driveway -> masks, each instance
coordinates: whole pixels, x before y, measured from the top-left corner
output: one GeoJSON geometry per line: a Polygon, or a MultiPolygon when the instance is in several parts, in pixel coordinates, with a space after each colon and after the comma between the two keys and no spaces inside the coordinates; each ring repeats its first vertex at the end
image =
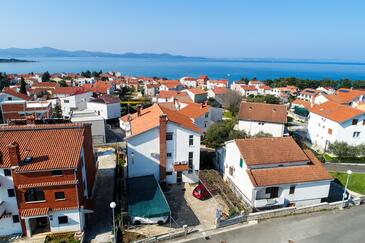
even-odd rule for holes
{"type": "Polygon", "coordinates": [[[94,199],[95,206],[94,213],[90,214],[87,223],[87,227],[85,231],[85,236],[86,242],[110,242],[111,237],[112,223],[112,212],[109,205],[114,199],[115,172],[116,162],[116,157],[113,148],[104,148],[102,149],[98,149],[98,163],[99,167],[97,173],[95,184],[94,199]]]}
{"type": "MultiPolygon", "coordinates": [[[[291,240],[296,243],[327,243],[360,242],[364,242],[364,229],[363,224],[365,221],[365,205],[361,205],[350,209],[342,210],[330,211],[279,218],[266,221],[253,226],[235,229],[228,229],[220,233],[210,236],[208,240],[200,238],[188,242],[211,242],[248,243],[252,242],[269,243],[287,243],[291,240]]],[[[178,243],[178,240],[173,241],[178,243]]]]}

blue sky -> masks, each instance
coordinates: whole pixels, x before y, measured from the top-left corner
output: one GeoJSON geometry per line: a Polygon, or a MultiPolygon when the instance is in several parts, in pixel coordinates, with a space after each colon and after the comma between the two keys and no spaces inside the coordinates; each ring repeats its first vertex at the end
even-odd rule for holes
{"type": "Polygon", "coordinates": [[[284,1],[262,0],[224,0],[121,0],[94,1],[89,0],[0,0],[0,48],[16,47],[25,48],[48,46],[70,50],[84,49],[122,53],[127,52],[147,52],[180,54],[194,56],[221,57],[258,57],[338,59],[365,60],[365,1],[321,0],[284,1]]]}

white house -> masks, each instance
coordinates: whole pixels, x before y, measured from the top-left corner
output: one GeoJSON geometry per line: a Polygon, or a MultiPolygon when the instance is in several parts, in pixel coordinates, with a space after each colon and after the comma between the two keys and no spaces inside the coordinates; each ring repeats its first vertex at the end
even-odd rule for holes
{"type": "Polygon", "coordinates": [[[120,119],[121,127],[126,129],[127,137],[128,177],[135,177],[153,174],[157,181],[163,181],[174,184],[183,182],[194,183],[199,181],[197,174],[200,168],[200,138],[202,131],[192,122],[190,118],[158,104],[145,109],[140,109],[134,114],[124,116],[120,119]]]}
{"type": "Polygon", "coordinates": [[[261,103],[241,102],[240,108],[238,116],[239,121],[238,125],[238,129],[245,132],[249,135],[253,136],[261,132],[270,134],[274,137],[280,137],[284,135],[285,127],[287,120],[287,107],[284,105],[269,104],[261,103]]]}
{"type": "Polygon", "coordinates": [[[317,204],[328,197],[329,190],[332,179],[318,159],[313,154],[310,150],[302,150],[291,137],[282,137],[278,138],[258,138],[233,140],[226,143],[224,166],[224,179],[233,187],[235,192],[248,204],[255,209],[263,209],[276,208],[290,206],[295,206],[299,207],[317,204]]]}
{"type": "Polygon", "coordinates": [[[87,103],[87,109],[95,112],[106,120],[111,119],[119,118],[121,115],[120,101],[119,97],[117,97],[109,95],[100,95],[98,98],[92,99],[88,102],[87,103]]]}
{"type": "Polygon", "coordinates": [[[26,100],[28,101],[33,99],[31,97],[21,93],[17,92],[13,89],[9,88],[7,88],[3,90],[4,91],[0,93],[0,103],[2,103],[6,101],[26,100]]]}
{"type": "Polygon", "coordinates": [[[192,89],[187,89],[182,92],[184,92],[190,97],[193,102],[198,103],[202,103],[206,101],[208,97],[208,93],[202,89],[200,88],[190,88],[192,89]]]}
{"type": "Polygon", "coordinates": [[[228,80],[226,79],[223,79],[219,80],[207,80],[206,85],[206,87],[208,90],[213,89],[218,87],[223,88],[227,88],[228,86],[228,80]]]}
{"type": "Polygon", "coordinates": [[[182,77],[180,80],[181,84],[188,87],[189,88],[196,88],[197,86],[197,80],[196,78],[188,77],[182,77]]]}
{"type": "Polygon", "coordinates": [[[331,143],[337,142],[345,142],[350,145],[357,145],[365,143],[365,111],[361,110],[345,105],[344,105],[329,101],[311,108],[308,121],[308,137],[315,147],[321,150],[326,150],[331,143]]]}
{"type": "Polygon", "coordinates": [[[92,92],[82,92],[72,95],[68,95],[70,96],[64,95],[60,96],[59,100],[61,107],[63,116],[70,116],[71,113],[76,110],[82,110],[86,109],[87,105],[87,102],[91,99],[92,95],[92,92]]]}
{"type": "Polygon", "coordinates": [[[239,92],[242,96],[246,96],[246,97],[250,95],[258,95],[259,93],[258,88],[255,87],[257,86],[251,85],[242,84],[238,83],[236,83],[231,86],[231,89],[239,92]]]}
{"type": "Polygon", "coordinates": [[[71,121],[72,123],[91,124],[91,126],[92,140],[94,144],[99,144],[104,143],[106,142],[105,127],[105,122],[104,118],[97,114],[93,111],[87,110],[82,110],[80,111],[73,111],[72,115],[71,116],[71,121]]]}
{"type": "Polygon", "coordinates": [[[316,96],[315,97],[313,103],[318,105],[328,101],[331,101],[340,104],[347,105],[351,106],[355,108],[360,104],[364,103],[365,99],[365,91],[363,90],[355,90],[342,88],[337,90],[334,94],[326,94],[322,92],[316,96]]]}
{"type": "Polygon", "coordinates": [[[299,99],[305,100],[309,102],[313,102],[316,96],[322,92],[319,90],[308,88],[303,89],[305,90],[300,91],[299,95],[296,97],[299,99]]]}

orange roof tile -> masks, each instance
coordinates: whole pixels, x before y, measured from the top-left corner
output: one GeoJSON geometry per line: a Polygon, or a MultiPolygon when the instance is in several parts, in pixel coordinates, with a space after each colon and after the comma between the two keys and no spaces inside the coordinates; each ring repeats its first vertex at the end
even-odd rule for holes
{"type": "Polygon", "coordinates": [[[222,87],[216,87],[213,89],[212,90],[216,95],[225,94],[228,92],[228,88],[222,87]]]}
{"type": "Polygon", "coordinates": [[[29,96],[19,92],[17,92],[14,90],[10,88],[5,88],[4,87],[3,92],[7,94],[18,98],[24,100],[31,100],[33,99],[29,96]]]}
{"type": "Polygon", "coordinates": [[[285,105],[269,104],[263,103],[241,102],[238,118],[241,120],[256,121],[270,122],[275,123],[286,123],[287,121],[287,108],[285,105]]]}
{"type": "Polygon", "coordinates": [[[304,108],[309,109],[310,109],[311,105],[310,102],[304,100],[296,99],[293,101],[292,100],[292,104],[293,104],[304,107],[304,108]]]}
{"type": "Polygon", "coordinates": [[[49,209],[48,207],[44,207],[42,208],[38,208],[22,209],[21,212],[21,217],[26,218],[26,217],[30,217],[39,216],[48,215],[49,209]]]}
{"type": "Polygon", "coordinates": [[[194,94],[197,95],[202,94],[206,94],[207,92],[199,88],[190,88],[192,89],[187,89],[187,91],[189,91],[194,94]]]}
{"type": "Polygon", "coordinates": [[[361,110],[353,108],[349,106],[336,103],[331,101],[327,101],[327,102],[315,106],[311,108],[310,109],[309,111],[316,114],[336,122],[341,123],[348,120],[363,114],[365,114],[365,112],[361,110]]]}
{"type": "Polygon", "coordinates": [[[210,110],[210,106],[209,105],[193,103],[190,103],[178,111],[182,114],[193,119],[195,119],[206,114],[210,110]]]}
{"type": "Polygon", "coordinates": [[[346,104],[351,102],[357,98],[363,95],[365,95],[365,91],[363,90],[354,90],[342,88],[340,89],[338,89],[335,94],[325,95],[324,96],[330,101],[336,102],[337,103],[346,104]]]}
{"type": "Polygon", "coordinates": [[[20,189],[28,188],[43,187],[57,186],[70,185],[75,185],[79,182],[76,180],[67,180],[65,181],[57,181],[43,182],[37,183],[23,184],[19,184],[17,187],[20,189]]]}
{"type": "Polygon", "coordinates": [[[32,161],[27,163],[21,163],[17,170],[19,172],[36,171],[58,169],[77,168],[84,139],[84,125],[75,123],[70,123],[68,124],[40,125],[10,126],[0,126],[0,150],[3,160],[0,164],[0,168],[6,168],[10,167],[10,160],[7,146],[11,143],[18,142],[21,158],[22,161],[28,156],[32,157],[32,161]]]}

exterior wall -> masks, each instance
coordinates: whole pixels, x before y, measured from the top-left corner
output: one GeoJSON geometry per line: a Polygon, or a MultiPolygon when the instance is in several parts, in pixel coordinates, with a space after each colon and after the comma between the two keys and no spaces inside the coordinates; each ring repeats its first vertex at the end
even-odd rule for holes
{"type": "Polygon", "coordinates": [[[89,120],[83,120],[73,119],[71,116],[71,122],[79,123],[84,124],[91,124],[91,128],[92,136],[93,143],[97,144],[100,143],[104,143],[105,141],[105,124],[104,119],[95,119],[92,117],[91,116],[89,120]]]}
{"type": "Polygon", "coordinates": [[[246,203],[252,204],[253,199],[253,192],[254,188],[246,171],[247,169],[246,164],[243,159],[243,168],[240,167],[240,163],[241,155],[237,146],[234,141],[229,141],[231,142],[226,143],[226,147],[224,165],[224,176],[230,180],[235,186],[239,191],[239,192],[245,199],[246,203]],[[229,170],[232,166],[234,170],[233,175],[230,175],[229,170]]]}
{"type": "Polygon", "coordinates": [[[223,114],[223,110],[222,108],[212,107],[211,107],[210,111],[210,115],[212,122],[215,122],[222,121],[223,114]]]}
{"type": "MultiPolygon", "coordinates": [[[[8,214],[12,214],[10,215],[3,215],[3,216],[0,220],[0,236],[2,236],[21,233],[22,231],[20,223],[13,223],[12,215],[19,215],[17,204],[16,197],[10,197],[9,198],[7,189],[14,189],[13,179],[12,176],[5,176],[4,173],[4,169],[0,169],[0,199],[3,203],[1,206],[5,207],[5,212],[8,214]]],[[[19,218],[20,220],[20,215],[19,218]]]]}
{"type": "Polygon", "coordinates": [[[60,211],[55,211],[51,212],[49,216],[50,222],[50,231],[53,232],[75,231],[80,231],[83,229],[84,225],[84,214],[77,209],[76,210],[60,211]],[[68,218],[68,223],[66,224],[59,224],[58,221],[58,217],[60,217],[61,216],[67,216],[68,218]]]}
{"type": "Polygon", "coordinates": [[[358,125],[352,125],[352,119],[347,121],[340,124],[331,120],[325,118],[314,113],[310,113],[308,123],[308,137],[311,141],[313,145],[322,150],[328,147],[328,143],[341,142],[345,142],[351,145],[359,145],[365,142],[365,126],[362,124],[365,119],[365,115],[361,115],[357,117],[354,117],[354,119],[358,119],[358,125]],[[353,132],[360,132],[359,137],[355,138],[353,136],[353,132]],[[329,134],[329,129],[332,129],[332,134],[329,134]]]}
{"type": "Polygon", "coordinates": [[[65,116],[69,116],[72,110],[82,110],[86,109],[87,105],[87,103],[90,99],[92,96],[92,92],[88,92],[84,93],[71,96],[66,96],[60,97],[62,113],[65,116]]]}
{"type": "Polygon", "coordinates": [[[259,125],[260,122],[255,121],[251,121],[239,120],[238,127],[238,129],[242,131],[243,130],[248,134],[252,136],[256,135],[257,133],[262,132],[269,133],[273,135],[273,137],[282,137],[284,133],[284,124],[272,123],[266,122],[265,121],[263,125],[259,125]]]}
{"type": "MultiPolygon", "coordinates": [[[[158,182],[159,180],[159,155],[160,151],[159,136],[159,128],[155,128],[148,131],[128,139],[127,144],[128,166],[128,177],[135,177],[153,174],[158,182]]],[[[173,140],[166,141],[167,153],[171,153],[171,157],[167,157],[166,170],[168,172],[172,172],[172,175],[167,175],[166,179],[168,183],[176,183],[176,172],[173,171],[173,162],[188,162],[189,152],[193,152],[193,170],[196,171],[200,169],[200,134],[182,128],[176,124],[168,122],[167,127],[167,132],[173,132],[173,140]],[[189,135],[194,135],[194,141],[192,146],[189,145],[189,135]]]]}
{"type": "Polygon", "coordinates": [[[48,107],[25,107],[27,106],[26,102],[23,103],[2,103],[1,106],[2,116],[4,121],[15,119],[25,119],[26,114],[27,115],[34,115],[36,119],[37,118],[48,118],[50,117],[52,113],[52,108],[50,103],[48,107]]]}
{"type": "Polygon", "coordinates": [[[111,119],[118,118],[121,116],[120,105],[119,103],[115,103],[109,104],[93,102],[88,102],[87,105],[87,109],[94,111],[105,119],[111,119]]]}
{"type": "Polygon", "coordinates": [[[2,103],[6,101],[14,101],[12,100],[16,101],[23,100],[19,98],[5,93],[0,93],[0,103],[2,103]]]}
{"type": "Polygon", "coordinates": [[[207,116],[206,118],[204,113],[203,115],[199,117],[194,119],[194,123],[202,130],[205,132],[207,131],[209,127],[213,124],[213,121],[211,119],[211,112],[209,111],[208,113],[207,111],[208,117],[207,116]]]}
{"type": "Polygon", "coordinates": [[[199,94],[195,94],[191,92],[188,89],[186,92],[188,95],[193,101],[193,102],[198,103],[202,103],[206,101],[208,97],[208,94],[207,93],[199,94]]]}

